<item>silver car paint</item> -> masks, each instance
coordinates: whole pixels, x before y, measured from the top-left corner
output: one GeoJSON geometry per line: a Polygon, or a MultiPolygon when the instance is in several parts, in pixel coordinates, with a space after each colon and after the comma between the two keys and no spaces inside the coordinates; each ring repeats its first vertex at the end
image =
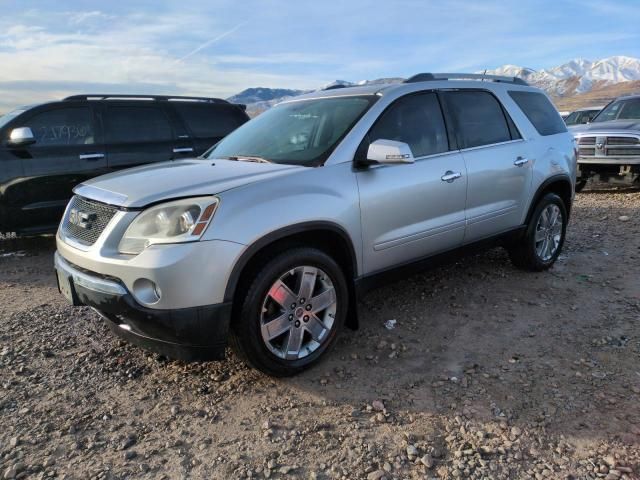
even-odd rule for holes
{"type": "Polygon", "coordinates": [[[58,235],[57,243],[60,254],[70,262],[88,270],[122,279],[131,292],[137,278],[148,278],[158,283],[163,294],[161,300],[149,308],[181,308],[222,302],[229,275],[242,253],[255,242],[278,229],[306,222],[329,222],[343,229],[352,241],[359,276],[457,246],[463,243],[519,226],[524,222],[535,191],[545,180],[558,173],[567,174],[575,182],[575,160],[572,137],[568,132],[541,138],[508,94],[509,90],[538,90],[518,85],[471,81],[433,81],[421,83],[366,87],[313,93],[290,101],[333,96],[376,94],[381,97],[363,116],[335,149],[323,167],[313,168],[229,161],[194,160],[169,163],[177,166],[163,169],[158,165],[99,178],[87,183],[93,190],[92,198],[101,200],[100,191],[114,192],[127,199],[121,205],[138,207],[177,197],[217,194],[220,205],[201,242],[151,247],[134,257],[117,253],[117,243],[137,212],[120,213],[93,247],[84,252],[68,244],[58,235]],[[364,171],[354,171],[351,161],[362,139],[385,108],[398,98],[412,92],[453,88],[485,89],[497,96],[510,114],[524,140],[417,159],[415,164],[377,166],[364,171]],[[460,171],[461,177],[450,183],[442,181],[440,177],[450,170],[460,171]],[[513,165],[520,155],[529,160],[525,165],[513,165]],[[465,212],[467,199],[472,200],[471,208],[465,212]]]}

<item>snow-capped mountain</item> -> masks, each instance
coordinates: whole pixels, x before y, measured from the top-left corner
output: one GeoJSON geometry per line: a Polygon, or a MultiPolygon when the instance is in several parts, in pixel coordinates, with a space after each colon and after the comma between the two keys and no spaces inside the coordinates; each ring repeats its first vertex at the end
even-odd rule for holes
{"type": "Polygon", "coordinates": [[[591,61],[584,59],[575,59],[556,67],[536,71],[532,69],[513,65],[505,65],[485,73],[491,74],[513,76],[518,76],[529,83],[545,90],[551,95],[560,97],[583,93],[605,86],[619,83],[640,80],[640,59],[626,56],[613,56],[595,61],[591,61]]]}
{"type": "MultiPolygon", "coordinates": [[[[572,60],[562,65],[537,71],[530,68],[508,64],[485,72],[489,74],[520,77],[529,83],[545,90],[553,97],[568,97],[622,82],[640,81],[640,59],[626,56],[612,56],[601,60],[593,61],[580,58],[572,60]]],[[[260,88],[250,88],[228,99],[233,102],[247,104],[249,113],[256,113],[267,109],[277,103],[286,99],[306,92],[301,90],[260,88]]],[[[394,77],[354,82],[343,80],[336,80],[321,87],[321,89],[337,85],[351,86],[402,82],[403,78],[394,77]]]]}

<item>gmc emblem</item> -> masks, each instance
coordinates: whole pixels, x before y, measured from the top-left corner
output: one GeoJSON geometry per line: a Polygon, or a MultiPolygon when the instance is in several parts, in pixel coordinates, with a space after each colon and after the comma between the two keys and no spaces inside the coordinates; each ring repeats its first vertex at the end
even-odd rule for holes
{"type": "Polygon", "coordinates": [[[75,208],[71,208],[69,215],[69,223],[70,223],[84,229],[90,229],[98,216],[94,213],[87,213],[79,210],[75,208]]]}

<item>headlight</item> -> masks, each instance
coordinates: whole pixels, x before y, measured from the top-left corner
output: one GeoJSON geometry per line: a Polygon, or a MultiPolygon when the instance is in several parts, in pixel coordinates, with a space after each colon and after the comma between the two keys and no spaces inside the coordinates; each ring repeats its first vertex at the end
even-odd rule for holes
{"type": "Polygon", "coordinates": [[[119,252],[127,254],[139,254],[147,247],[154,244],[164,244],[190,242],[199,240],[213,217],[219,201],[216,197],[201,197],[181,200],[160,204],[142,212],[129,226],[119,244],[119,252]]]}

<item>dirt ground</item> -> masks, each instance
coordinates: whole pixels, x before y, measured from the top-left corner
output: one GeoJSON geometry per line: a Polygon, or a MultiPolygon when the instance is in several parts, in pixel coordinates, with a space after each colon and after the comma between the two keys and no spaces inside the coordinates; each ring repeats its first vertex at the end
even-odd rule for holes
{"type": "Polygon", "coordinates": [[[295,378],[274,380],[246,368],[231,354],[225,362],[187,364],[162,358],[116,340],[90,309],[68,307],[57,292],[52,272],[53,238],[0,242],[0,478],[126,478],[173,479],[298,478],[302,479],[595,478],[640,478],[640,190],[599,189],[578,194],[563,254],[552,271],[532,274],[513,269],[502,249],[493,250],[371,292],[362,305],[363,316],[360,331],[344,331],[334,351],[317,367],[295,378]],[[398,322],[390,331],[383,324],[392,318],[398,322]]]}

